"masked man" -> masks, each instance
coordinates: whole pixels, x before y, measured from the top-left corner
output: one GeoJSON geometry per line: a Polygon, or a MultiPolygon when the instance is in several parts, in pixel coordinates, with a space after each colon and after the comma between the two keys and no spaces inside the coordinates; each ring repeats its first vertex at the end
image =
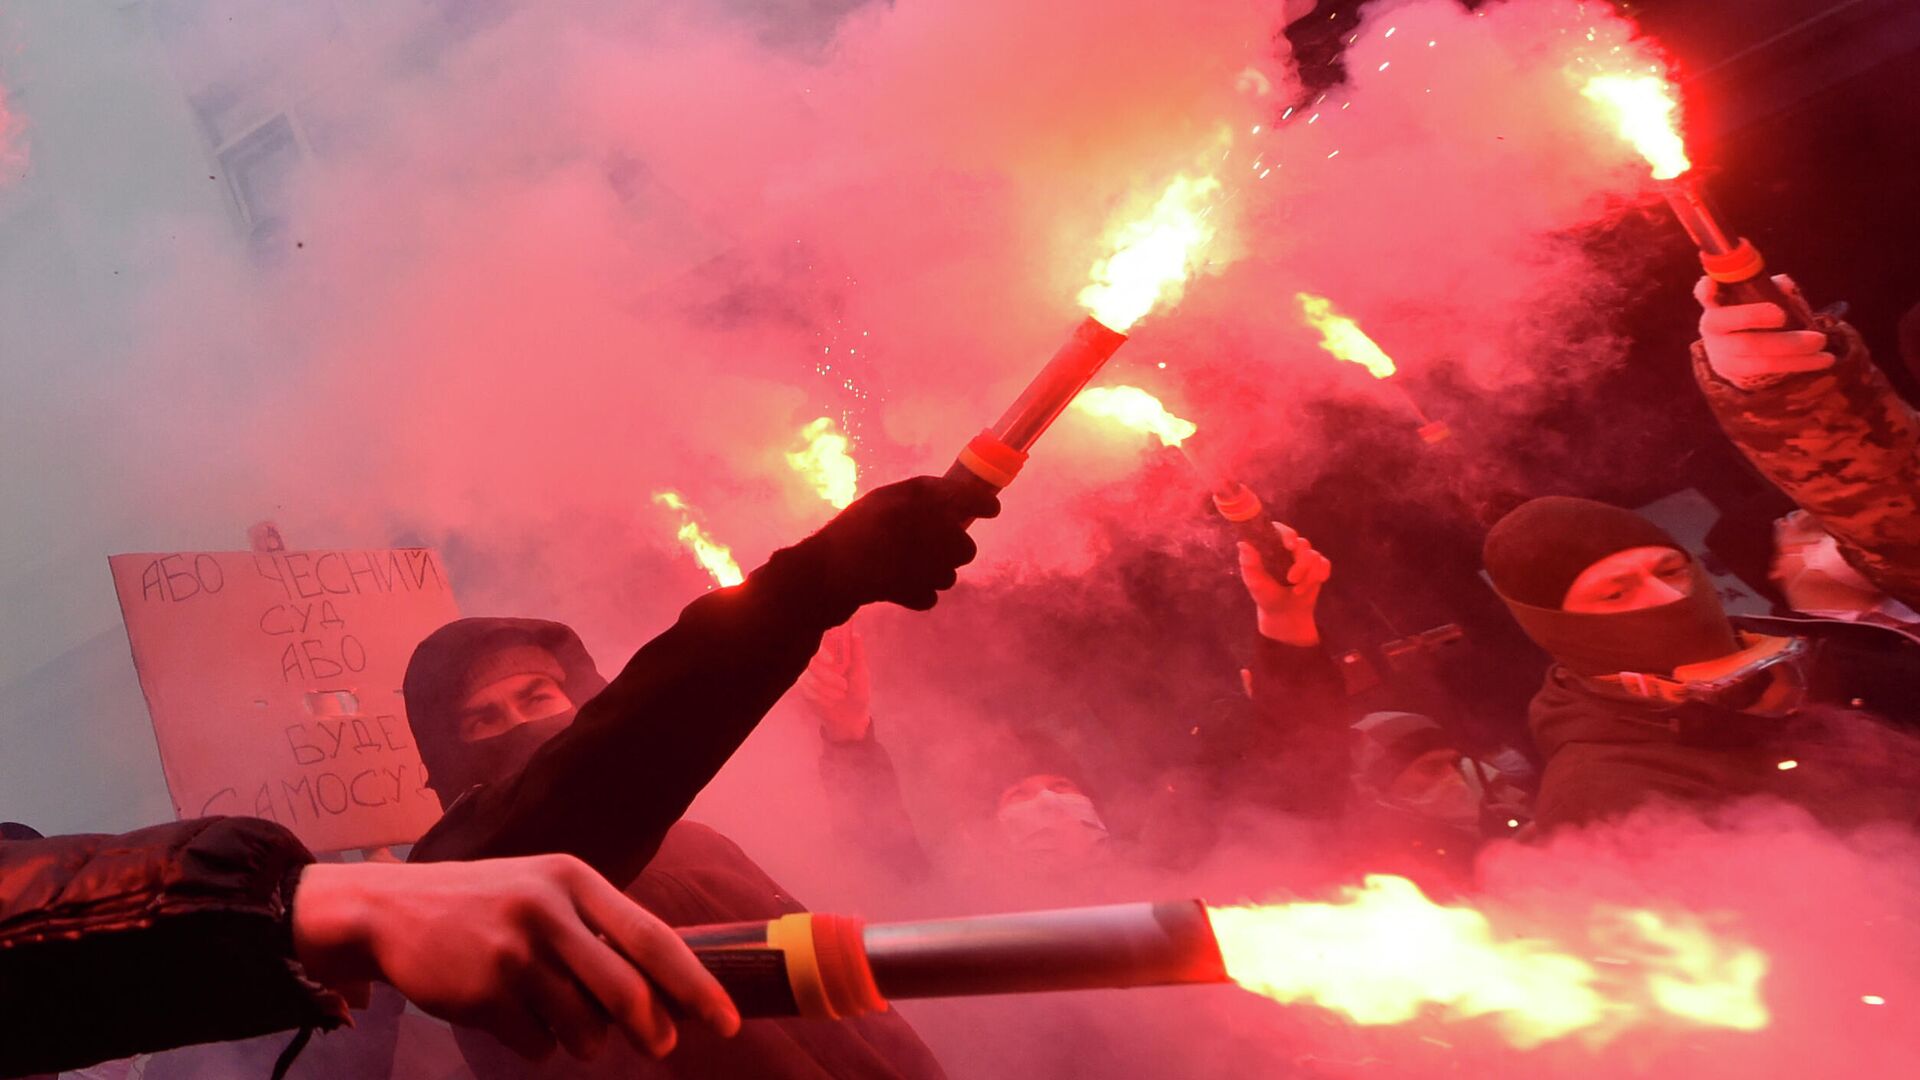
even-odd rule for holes
{"type": "Polygon", "coordinates": [[[1580,498],[1547,497],[1521,505],[1489,531],[1483,558],[1492,583],[1521,626],[1555,661],[1530,708],[1530,726],[1546,765],[1536,805],[1536,821],[1542,829],[1614,817],[1659,799],[1698,808],[1751,796],[1770,796],[1800,805],[1831,826],[1920,819],[1920,752],[1904,728],[1920,714],[1920,648],[1901,635],[1871,625],[1729,617],[1703,568],[1660,527],[1627,510],[1580,498]]]}
{"type": "Polygon", "coordinates": [[[1516,779],[1528,770],[1519,753],[1469,754],[1460,739],[1431,717],[1413,712],[1373,712],[1354,721],[1339,669],[1324,649],[1315,615],[1319,593],[1331,576],[1332,562],[1289,527],[1275,526],[1294,560],[1283,580],[1270,574],[1253,545],[1239,544],[1240,573],[1256,613],[1255,661],[1243,676],[1255,708],[1248,714],[1246,734],[1229,744],[1244,747],[1230,770],[1250,798],[1289,812],[1337,822],[1337,846],[1372,869],[1446,878],[1463,875],[1484,842],[1512,836],[1531,818],[1527,795],[1516,779]]]}
{"type": "MultiPolygon", "coordinates": [[[[974,553],[965,522],[998,514],[997,499],[929,476],[881,488],[857,501],[814,536],[775,554],[738,587],[714,591],[689,605],[674,626],[643,647],[611,684],[602,679],[576,635],[560,624],[532,620],[466,619],[442,628],[416,649],[403,685],[411,725],[445,816],[413,849],[414,861],[462,860],[508,853],[561,852],[578,856],[678,925],[772,918],[802,908],[729,840],[704,826],[678,822],[684,810],[807,665],[826,631],[848,619],[861,604],[884,600],[924,611],[974,553]]],[[[663,1067],[620,1052],[588,1070],[560,1061],[532,1074],[481,1031],[459,1030],[463,1050],[481,1080],[504,1076],[939,1077],[939,1067],[905,1022],[890,1014],[848,1022],[772,1021],[750,1023],[736,1040],[707,1039],[692,1031],[663,1067]]]]}

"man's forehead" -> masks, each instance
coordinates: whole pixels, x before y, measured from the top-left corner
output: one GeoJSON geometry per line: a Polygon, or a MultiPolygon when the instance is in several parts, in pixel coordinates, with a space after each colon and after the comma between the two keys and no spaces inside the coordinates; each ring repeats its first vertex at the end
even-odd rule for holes
{"type": "Polygon", "coordinates": [[[550,687],[556,690],[560,689],[557,680],[543,673],[525,672],[501,677],[478,687],[469,692],[465,700],[469,708],[492,700],[520,694],[534,690],[550,687]]]}

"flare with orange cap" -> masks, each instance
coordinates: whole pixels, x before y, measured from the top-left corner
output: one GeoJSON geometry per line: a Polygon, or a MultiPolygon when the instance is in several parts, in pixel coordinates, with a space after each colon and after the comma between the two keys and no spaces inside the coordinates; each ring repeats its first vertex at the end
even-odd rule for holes
{"type": "Polygon", "coordinates": [[[1813,315],[1805,300],[1788,294],[1768,275],[1765,260],[1749,239],[1734,236],[1722,223],[1689,156],[1680,129],[1680,109],[1670,82],[1656,70],[1596,74],[1587,80],[1581,92],[1605,111],[1623,137],[1645,158],[1671,209],[1696,246],[1705,272],[1715,282],[1722,301],[1737,304],[1767,302],[1780,306],[1787,316],[1785,330],[1812,329],[1813,315]]]}
{"type": "Polygon", "coordinates": [[[1484,1023],[1519,1050],[1575,1036],[1594,1045],[1633,1028],[1763,1030],[1772,1020],[1762,990],[1769,964],[1763,952],[1714,932],[1696,918],[1644,909],[1599,912],[1579,942],[1520,935],[1473,907],[1438,905],[1405,878],[1373,874],[1332,901],[1217,906],[1190,899],[875,925],[845,916],[797,912],[777,920],[683,929],[680,934],[748,1016],[803,1016],[837,1020],[883,1010],[898,999],[1231,982],[1283,1005],[1315,1005],[1363,1026],[1396,1025],[1419,1019],[1484,1023]]]}

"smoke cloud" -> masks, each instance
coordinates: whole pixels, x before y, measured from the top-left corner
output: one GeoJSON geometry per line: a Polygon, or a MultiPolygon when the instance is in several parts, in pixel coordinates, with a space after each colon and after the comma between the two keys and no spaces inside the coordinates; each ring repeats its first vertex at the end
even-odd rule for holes
{"type": "MultiPolygon", "coordinates": [[[[11,47],[31,57],[59,41],[62,64],[17,62],[20,92],[0,99],[0,293],[7,479],[5,672],[16,677],[117,623],[100,556],[110,551],[236,547],[247,523],[273,516],[296,548],[421,543],[444,551],[466,613],[557,617],[578,626],[609,672],[708,584],[650,494],[678,490],[749,568],[832,513],[786,460],[804,424],[827,415],[853,435],[863,488],[944,465],[1006,403],[1081,317],[1074,301],[1110,232],[1182,174],[1219,176],[1218,239],[1178,306],[1144,320],[1102,381],[1144,385],[1201,426],[1196,448],[1276,501],[1393,483],[1397,498],[1451,513],[1468,481],[1525,490],[1565,456],[1536,430],[1527,462],[1483,453],[1621,362],[1620,317],[1659,250],[1633,239],[1646,170],[1578,94],[1584,71],[1659,62],[1607,6],[1566,0],[1462,6],[1449,0],[1370,4],[1346,53],[1347,81],[1322,93],[1301,90],[1281,30],[1300,5],[1257,0],[1016,2],[282,5],[256,0],[164,5],[138,31],[83,13],[8,17],[11,47]],[[1299,290],[1329,296],[1401,365],[1391,384],[1324,354],[1293,300],[1299,290]],[[1457,425],[1459,444],[1428,454],[1413,434],[1420,407],[1457,425]],[[123,121],[59,104],[87,77],[122,105],[123,121]]],[[[1229,902],[1351,879],[1306,825],[1188,807],[1223,844],[1179,872],[1123,862],[1056,876],[1008,862],[989,836],[993,797],[1025,771],[1075,771],[1120,833],[1151,833],[1195,710],[1234,692],[1250,626],[1230,556],[1188,467],[1142,438],[1068,413],[979,536],[983,558],[933,616],[867,612],[880,729],[907,780],[909,809],[942,871],[921,883],[835,855],[809,720],[777,711],[696,807],[814,906],[892,917],[1197,894],[1229,902]]],[[[955,1076],[1554,1075],[1912,1075],[1917,1054],[1895,1023],[1916,989],[1920,871],[1910,839],[1873,833],[1836,840],[1791,817],[1757,814],[1708,823],[1656,819],[1486,858],[1486,902],[1569,933],[1597,903],[1717,912],[1772,958],[1773,1027],[1757,1037],[1666,1032],[1517,1053],[1472,1024],[1370,1030],[1224,988],[905,1006],[955,1076]]],[[[136,715],[127,724],[8,734],[8,759],[73,762],[58,788],[0,773],[30,804],[0,812],[55,827],[129,828],[167,807],[157,768],[124,750],[151,739],[136,715]]],[[[1340,566],[1358,564],[1369,534],[1315,537],[1340,566]]]]}

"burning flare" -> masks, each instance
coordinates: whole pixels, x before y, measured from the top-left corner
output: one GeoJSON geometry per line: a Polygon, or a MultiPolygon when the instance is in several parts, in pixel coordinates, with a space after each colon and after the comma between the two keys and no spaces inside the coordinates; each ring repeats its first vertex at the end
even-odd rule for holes
{"type": "Polygon", "coordinates": [[[1611,111],[1620,132],[1651,165],[1653,178],[1663,180],[1675,178],[1692,168],[1679,129],[1678,105],[1666,80],[1654,74],[1605,74],[1592,77],[1583,88],[1583,94],[1611,111]]]}
{"type": "Polygon", "coordinates": [[[1123,225],[1112,237],[1113,253],[1097,262],[1091,272],[1093,281],[1080,292],[1078,300],[1096,320],[1113,331],[1124,333],[1158,303],[1176,301],[1195,265],[1197,251],[1215,235],[1212,224],[1207,220],[1208,201],[1222,186],[1212,175],[1199,178],[1176,176],[1146,218],[1123,225]]]}
{"type": "Polygon", "coordinates": [[[689,550],[704,569],[723,587],[741,584],[745,576],[733,557],[729,547],[714,540],[695,519],[692,509],[678,493],[668,490],[654,493],[653,502],[678,512],[682,520],[676,534],[680,542],[689,550]]]}
{"type": "Polygon", "coordinates": [[[1197,425],[1169,412],[1159,399],[1144,389],[1126,385],[1109,387],[1092,387],[1084,390],[1071,402],[1071,407],[1091,415],[1112,420],[1132,430],[1157,436],[1164,446],[1179,447],[1183,441],[1196,433],[1197,425]]]}
{"type": "Polygon", "coordinates": [[[850,440],[838,430],[832,418],[820,417],[807,424],[800,433],[803,448],[785,454],[789,466],[806,478],[819,496],[837,509],[844,509],[855,499],[857,491],[857,464],[850,454],[850,440]]]}
{"type": "Polygon", "coordinates": [[[1396,1024],[1411,1020],[1433,1005],[1455,1019],[1491,1015],[1507,1040],[1522,1049],[1584,1030],[1599,1035],[1661,1014],[1705,1026],[1754,1032],[1770,1020],[1758,989],[1768,964],[1764,955],[1745,945],[1718,940],[1696,926],[1642,911],[1628,911],[1596,933],[1610,952],[1622,954],[1603,975],[1591,961],[1548,941],[1505,937],[1477,910],[1436,905],[1406,878],[1372,874],[1337,903],[1309,902],[1207,909],[1228,973],[1239,985],[1283,1003],[1310,1002],[1344,1014],[1362,1025],[1396,1024]]]}
{"type": "Polygon", "coordinates": [[[1321,346],[1338,359],[1362,365],[1375,379],[1385,379],[1397,373],[1394,362],[1353,320],[1334,311],[1331,301],[1326,298],[1303,292],[1295,294],[1306,321],[1322,335],[1321,346]]]}

